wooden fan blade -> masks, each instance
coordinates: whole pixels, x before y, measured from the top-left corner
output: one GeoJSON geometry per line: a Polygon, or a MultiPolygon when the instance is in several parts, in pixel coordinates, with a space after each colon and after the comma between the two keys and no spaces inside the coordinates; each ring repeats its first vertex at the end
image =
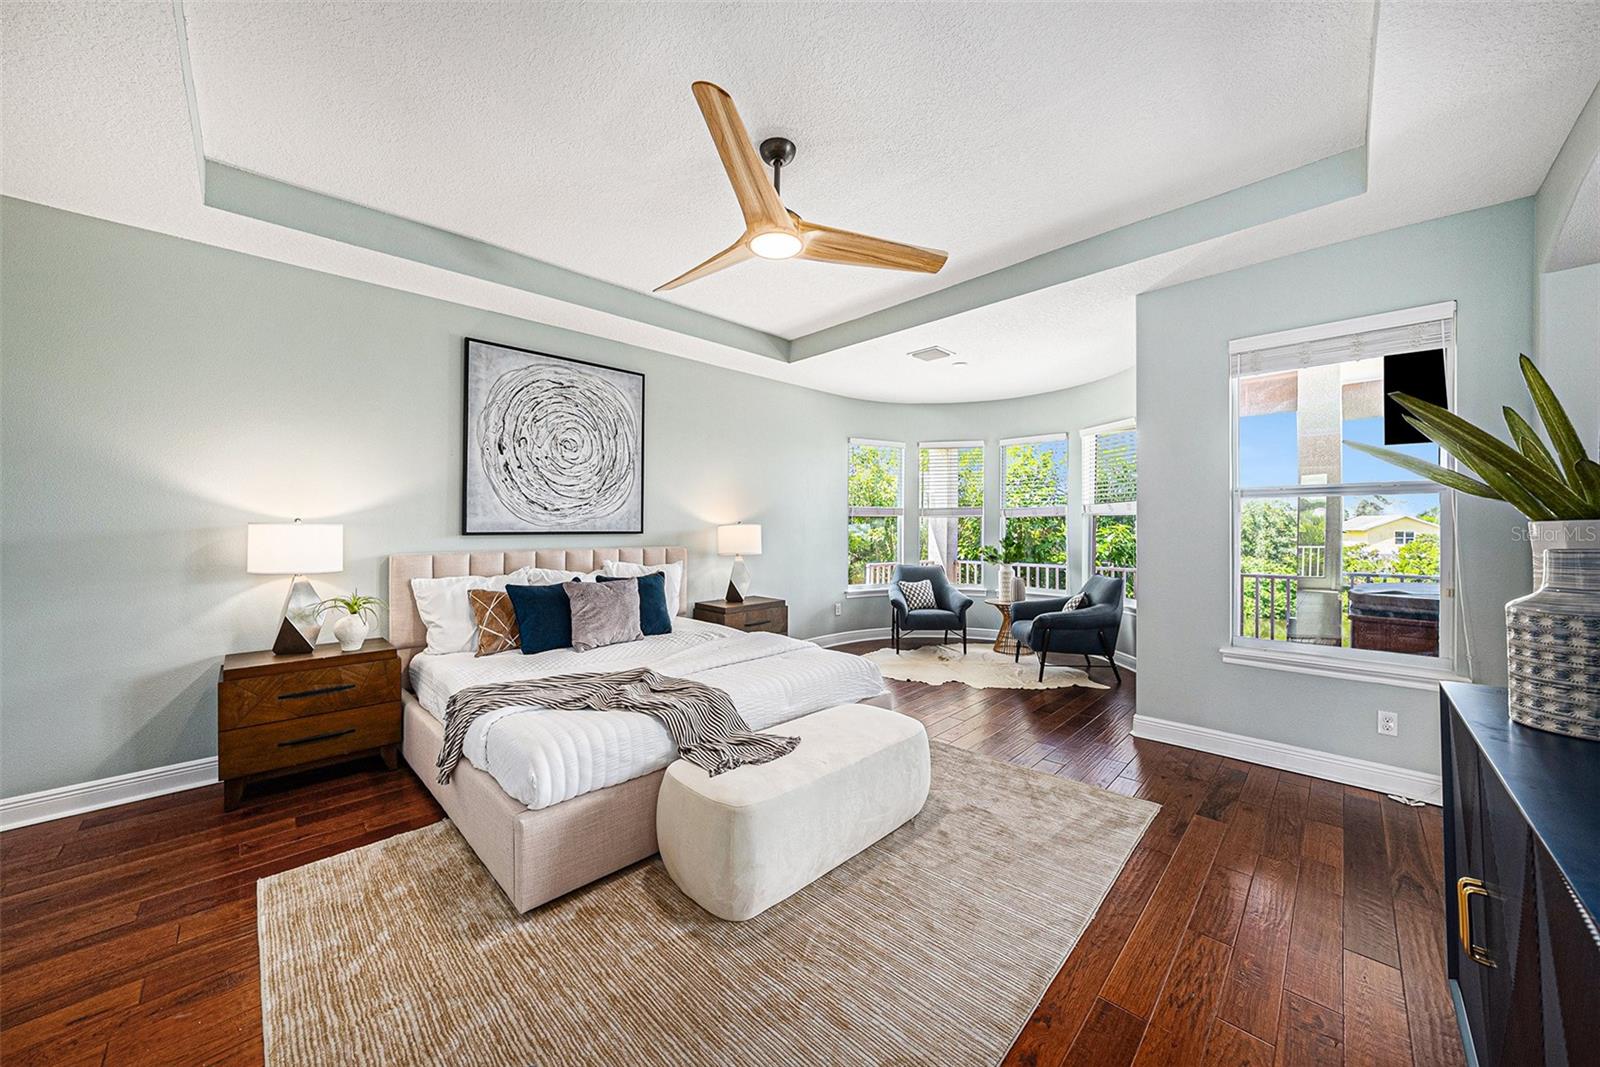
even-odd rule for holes
{"type": "Polygon", "coordinates": [[[683,274],[658,287],[653,292],[659,292],[669,290],[714,273],[753,257],[754,253],[750,251],[747,237],[741,236],[739,241],[683,274]]]}
{"type": "Polygon", "coordinates": [[[772,184],[728,93],[713,83],[696,81],[692,88],[740,206],[748,229],[755,231],[779,230],[796,233],[794,224],[772,184]]]}
{"type": "Polygon", "coordinates": [[[937,274],[949,256],[943,251],[904,244],[802,220],[798,220],[803,247],[797,258],[843,264],[937,274]]]}

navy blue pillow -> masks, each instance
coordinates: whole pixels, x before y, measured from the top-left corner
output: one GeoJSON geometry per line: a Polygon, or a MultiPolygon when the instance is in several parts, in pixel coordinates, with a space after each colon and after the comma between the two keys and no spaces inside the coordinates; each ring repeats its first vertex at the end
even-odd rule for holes
{"type": "Polygon", "coordinates": [[[571,647],[572,642],[570,601],[563,584],[537,586],[523,585],[508,585],[506,591],[510,599],[520,632],[522,653],[529,654],[571,647]]]}
{"type": "Polygon", "coordinates": [[[637,581],[639,589],[640,613],[640,627],[642,634],[648,636],[672,633],[672,616],[665,599],[665,574],[659,571],[636,578],[626,578],[618,576],[597,576],[599,581],[637,581]]]}

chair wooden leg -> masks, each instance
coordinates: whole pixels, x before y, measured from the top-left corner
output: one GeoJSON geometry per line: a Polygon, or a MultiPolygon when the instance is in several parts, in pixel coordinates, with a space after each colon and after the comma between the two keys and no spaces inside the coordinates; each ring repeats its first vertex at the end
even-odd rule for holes
{"type": "Polygon", "coordinates": [[[1038,652],[1039,660],[1039,681],[1043,681],[1045,672],[1047,649],[1042,647],[1038,652]]]}
{"type": "Polygon", "coordinates": [[[967,653],[968,649],[968,637],[967,628],[964,623],[962,631],[963,653],[964,657],[967,653]]]}
{"type": "Polygon", "coordinates": [[[1013,638],[1014,648],[1014,663],[1020,663],[1020,655],[1021,643],[1013,638]]]}

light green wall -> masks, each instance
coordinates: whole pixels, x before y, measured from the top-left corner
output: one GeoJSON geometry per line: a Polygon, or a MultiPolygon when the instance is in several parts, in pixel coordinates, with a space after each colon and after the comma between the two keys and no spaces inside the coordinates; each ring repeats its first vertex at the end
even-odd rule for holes
{"type": "MultiPolygon", "coordinates": [[[[6,199],[0,204],[0,795],[11,796],[215,754],[214,683],[221,654],[267,644],[286,582],[243,573],[245,522],[300,517],[345,523],[346,572],[317,579],[318,588],[384,593],[384,558],[394,552],[508,545],[683,543],[691,547],[692,596],[719,596],[728,562],[713,555],[713,526],[738,519],[764,523],[765,554],[751,561],[757,590],[789,598],[793,633],[804,636],[887,625],[884,600],[844,598],[844,441],[851,435],[906,440],[1013,436],[1079,428],[1133,413],[1133,375],[1020,401],[909,407],[853,401],[545,326],[6,199]],[[465,538],[459,535],[462,337],[471,335],[647,373],[646,532],[643,536],[465,538]]],[[[981,607],[972,624],[994,626],[994,614],[981,607]]],[[[987,531],[998,537],[997,509],[987,531]]]]}
{"type": "Polygon", "coordinates": [[[1600,263],[1539,275],[1537,283],[1538,335],[1534,357],[1593,455],[1600,455],[1600,263]]]}
{"type": "MultiPolygon", "coordinates": [[[[1219,654],[1231,634],[1231,553],[1228,343],[1231,339],[1438,302],[1458,301],[1457,409],[1479,424],[1500,424],[1502,403],[1528,411],[1515,357],[1534,341],[1532,201],[1524,200],[1389,231],[1139,296],[1137,378],[1140,437],[1140,663],[1138,713],[1428,772],[1438,771],[1438,703],[1432,692],[1223,664],[1219,654]],[[1399,738],[1382,738],[1374,726],[1378,708],[1400,712],[1399,738]]],[[[1522,519],[1505,503],[1460,499],[1458,576],[1465,605],[1475,681],[1504,684],[1503,604],[1529,590],[1530,558],[1522,519]]]]}

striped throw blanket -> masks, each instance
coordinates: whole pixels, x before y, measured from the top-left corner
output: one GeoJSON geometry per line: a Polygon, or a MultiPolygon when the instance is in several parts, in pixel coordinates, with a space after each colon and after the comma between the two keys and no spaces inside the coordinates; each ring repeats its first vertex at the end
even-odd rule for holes
{"type": "Polygon", "coordinates": [[[454,694],[446,706],[444,742],[437,763],[439,784],[448,784],[461,757],[466,736],[471,724],[484,713],[512,706],[533,706],[555,710],[627,711],[647,714],[663,724],[677,746],[679,756],[715,775],[739,766],[769,762],[793,751],[801,739],[752,732],[724,691],[692,680],[660,675],[645,667],[615,672],[562,675],[523,681],[498,682],[469,687],[454,694]]]}

